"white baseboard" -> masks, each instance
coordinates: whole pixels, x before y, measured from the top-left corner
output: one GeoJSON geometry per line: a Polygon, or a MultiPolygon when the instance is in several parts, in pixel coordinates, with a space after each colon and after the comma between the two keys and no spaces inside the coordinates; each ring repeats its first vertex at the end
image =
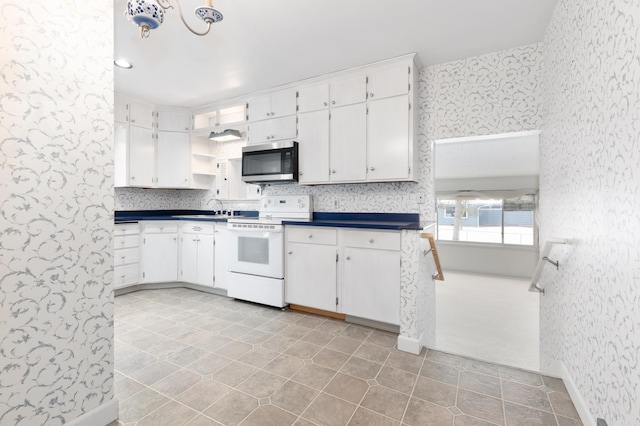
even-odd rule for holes
{"type": "Polygon", "coordinates": [[[119,418],[119,407],[118,400],[115,398],[101,405],[92,411],[85,413],[79,417],[65,424],[68,426],[105,426],[119,418]]]}
{"type": "Polygon", "coordinates": [[[570,374],[566,366],[562,361],[560,364],[561,377],[583,424],[586,426],[596,426],[596,421],[592,416],[586,402],[579,391],[576,384],[570,374]]]}
{"type": "Polygon", "coordinates": [[[397,345],[398,350],[399,350],[417,355],[419,355],[422,349],[422,334],[419,339],[410,338],[405,336],[399,335],[397,345]]]}

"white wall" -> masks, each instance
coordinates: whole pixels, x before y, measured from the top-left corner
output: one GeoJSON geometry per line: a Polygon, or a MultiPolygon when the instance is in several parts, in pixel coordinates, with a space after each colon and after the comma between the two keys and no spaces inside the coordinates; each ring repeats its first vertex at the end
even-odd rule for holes
{"type": "Polygon", "coordinates": [[[450,270],[491,274],[528,278],[532,278],[539,256],[537,248],[524,246],[507,246],[484,244],[470,244],[439,241],[438,246],[438,251],[442,267],[445,271],[450,270]]]}
{"type": "Polygon", "coordinates": [[[602,417],[611,425],[640,425],[640,76],[640,1],[560,0],[546,33],[544,44],[544,126],[541,139],[540,216],[541,242],[551,235],[573,239],[571,247],[554,249],[551,256],[561,259],[560,270],[549,268],[542,274],[541,285],[547,289],[541,300],[542,369],[556,372],[562,362],[570,382],[582,396],[590,418],[602,417]]]}
{"type": "Polygon", "coordinates": [[[113,388],[113,305],[112,268],[113,196],[113,65],[113,2],[3,0],[0,4],[0,416],[0,425],[61,425],[106,405],[116,407],[113,388]]]}

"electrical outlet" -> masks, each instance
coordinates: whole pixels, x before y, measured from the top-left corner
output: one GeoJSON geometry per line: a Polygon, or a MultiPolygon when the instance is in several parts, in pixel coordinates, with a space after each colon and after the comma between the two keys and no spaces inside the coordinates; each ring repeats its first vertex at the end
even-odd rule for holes
{"type": "Polygon", "coordinates": [[[423,194],[419,194],[418,197],[418,204],[424,204],[425,202],[425,196],[423,194]]]}

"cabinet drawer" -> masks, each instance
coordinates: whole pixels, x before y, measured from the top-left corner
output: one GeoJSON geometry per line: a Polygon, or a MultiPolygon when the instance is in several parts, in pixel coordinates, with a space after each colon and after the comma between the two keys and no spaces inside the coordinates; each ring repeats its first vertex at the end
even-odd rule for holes
{"type": "Polygon", "coordinates": [[[386,250],[391,250],[400,251],[400,232],[361,231],[345,231],[345,246],[352,247],[366,248],[386,250]]]}
{"type": "Polygon", "coordinates": [[[139,224],[137,223],[129,223],[127,224],[116,224],[114,230],[114,236],[131,235],[138,234],[139,232],[139,224]]]}
{"type": "Polygon", "coordinates": [[[138,247],[140,239],[138,234],[133,235],[117,236],[114,237],[114,247],[116,250],[134,247],[138,247]]]}
{"type": "Polygon", "coordinates": [[[117,288],[128,285],[135,284],[139,282],[139,271],[138,264],[130,264],[132,265],[118,266],[114,267],[114,284],[115,288],[117,288]]]}
{"type": "Polygon", "coordinates": [[[134,263],[138,263],[139,259],[139,248],[135,246],[134,248],[116,249],[114,253],[114,265],[117,266],[125,265],[134,263]]]}
{"type": "Polygon", "coordinates": [[[317,244],[334,245],[337,243],[337,231],[334,229],[325,229],[317,227],[287,227],[287,241],[292,242],[317,244]]]}
{"type": "Polygon", "coordinates": [[[162,222],[158,223],[144,223],[144,233],[176,233],[178,229],[178,223],[171,223],[162,222]]]}
{"type": "Polygon", "coordinates": [[[183,223],[182,228],[183,233],[214,235],[214,223],[195,223],[191,222],[189,223],[183,223]]]}

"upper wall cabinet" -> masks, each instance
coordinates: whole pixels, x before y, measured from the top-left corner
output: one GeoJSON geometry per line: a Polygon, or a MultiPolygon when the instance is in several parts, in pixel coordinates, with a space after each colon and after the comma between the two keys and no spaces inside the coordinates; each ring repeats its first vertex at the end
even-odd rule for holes
{"type": "Polygon", "coordinates": [[[309,86],[303,86],[298,89],[298,114],[303,113],[317,111],[327,109],[329,105],[329,83],[322,83],[320,84],[316,84],[309,86]]]}
{"type": "Polygon", "coordinates": [[[330,105],[332,107],[337,107],[365,102],[367,98],[367,78],[365,73],[359,73],[354,76],[336,78],[330,82],[330,96],[331,100],[330,105]]]}
{"type": "Polygon", "coordinates": [[[296,89],[290,89],[250,99],[248,103],[248,118],[249,122],[253,122],[287,116],[296,114],[296,89]]]}
{"type": "Polygon", "coordinates": [[[115,97],[114,102],[114,121],[121,123],[129,123],[129,103],[126,99],[119,97],[115,97]]]}
{"type": "Polygon", "coordinates": [[[299,183],[305,184],[348,183],[396,181],[413,181],[417,175],[417,140],[414,136],[414,124],[417,120],[416,109],[417,66],[414,62],[415,56],[411,55],[362,68],[298,88],[298,131],[296,140],[299,144],[299,183]]]}
{"type": "Polygon", "coordinates": [[[187,132],[190,130],[190,115],[188,111],[166,110],[159,110],[157,113],[157,127],[158,131],[187,132]]]}
{"type": "Polygon", "coordinates": [[[132,102],[128,105],[130,105],[130,124],[135,126],[149,129],[153,129],[154,117],[154,109],[153,105],[146,104],[142,103],[132,102]]]}
{"type": "Polygon", "coordinates": [[[196,136],[205,136],[212,131],[221,131],[228,128],[242,128],[246,121],[246,102],[235,103],[220,105],[205,109],[200,111],[194,112],[193,117],[193,123],[192,127],[196,136]]]}

